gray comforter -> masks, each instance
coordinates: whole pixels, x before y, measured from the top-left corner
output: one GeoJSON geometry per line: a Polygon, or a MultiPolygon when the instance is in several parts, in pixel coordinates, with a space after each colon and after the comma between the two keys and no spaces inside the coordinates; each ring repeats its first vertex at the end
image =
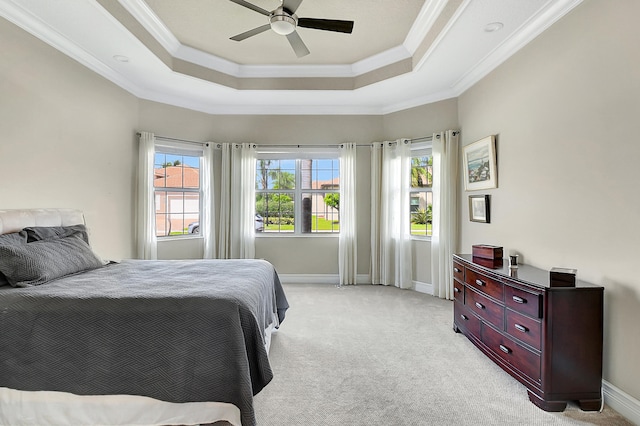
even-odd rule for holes
{"type": "Polygon", "coordinates": [[[45,390],[69,392],[82,395],[126,394],[147,396],[169,402],[215,401],[232,403],[240,409],[243,425],[254,425],[253,397],[273,378],[262,333],[270,323],[283,321],[288,304],[274,267],[266,261],[254,260],[137,261],[132,260],[56,280],[43,285],[29,288],[0,287],[0,386],[27,391],[45,390]]]}

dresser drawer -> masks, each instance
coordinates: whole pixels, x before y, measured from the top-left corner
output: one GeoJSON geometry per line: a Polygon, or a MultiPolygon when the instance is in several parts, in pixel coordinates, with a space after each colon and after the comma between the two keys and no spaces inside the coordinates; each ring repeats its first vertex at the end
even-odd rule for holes
{"type": "Polygon", "coordinates": [[[503,283],[493,279],[483,274],[477,272],[467,267],[465,275],[465,282],[470,286],[477,290],[490,296],[500,301],[503,301],[503,283]]]}
{"type": "Polygon", "coordinates": [[[467,335],[472,335],[479,339],[480,339],[480,330],[481,324],[480,319],[471,313],[469,311],[463,304],[457,301],[454,301],[454,322],[463,333],[467,335]]]}
{"type": "Polygon", "coordinates": [[[506,362],[522,373],[535,381],[541,381],[541,359],[539,355],[517,344],[517,343],[490,327],[484,326],[482,329],[482,341],[497,355],[506,362]]]}
{"type": "Polygon", "coordinates": [[[453,277],[461,282],[464,282],[464,268],[461,264],[454,261],[453,264],[453,277]]]}
{"type": "Polygon", "coordinates": [[[505,295],[505,305],[515,311],[534,318],[542,318],[542,298],[541,294],[526,291],[506,284],[504,289],[505,295]]]}
{"type": "Polygon", "coordinates": [[[465,306],[471,311],[476,313],[480,317],[486,321],[501,329],[504,327],[504,307],[487,297],[467,287],[465,289],[465,306]]]}
{"type": "Polygon", "coordinates": [[[541,349],[541,323],[538,321],[527,316],[522,315],[507,308],[505,312],[506,322],[506,330],[508,334],[540,351],[541,349]]]}
{"type": "Polygon", "coordinates": [[[458,281],[454,280],[453,283],[454,289],[453,287],[454,296],[454,300],[458,301],[463,304],[464,304],[464,285],[458,281]]]}

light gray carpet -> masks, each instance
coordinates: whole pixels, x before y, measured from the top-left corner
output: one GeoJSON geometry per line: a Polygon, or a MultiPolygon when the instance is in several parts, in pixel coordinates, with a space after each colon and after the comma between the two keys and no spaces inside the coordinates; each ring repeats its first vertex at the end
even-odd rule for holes
{"type": "Polygon", "coordinates": [[[564,413],[546,413],[528,401],[526,389],[483,355],[463,335],[452,332],[453,304],[424,294],[382,286],[347,286],[339,288],[328,285],[289,285],[284,287],[291,306],[280,330],[273,335],[270,356],[275,378],[255,399],[255,409],[259,426],[318,425],[526,425],[632,425],[608,407],[602,412],[582,412],[571,404],[564,413]]]}

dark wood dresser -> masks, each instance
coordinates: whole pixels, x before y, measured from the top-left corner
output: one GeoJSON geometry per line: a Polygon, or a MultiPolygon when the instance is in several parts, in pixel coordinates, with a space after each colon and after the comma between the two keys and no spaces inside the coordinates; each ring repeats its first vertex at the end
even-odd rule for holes
{"type": "Polygon", "coordinates": [[[527,387],[530,401],[546,411],[563,411],[568,401],[577,401],[582,410],[595,411],[601,407],[603,323],[603,287],[576,280],[576,287],[550,287],[549,271],[520,264],[517,269],[511,269],[505,260],[487,260],[465,255],[453,255],[454,295],[454,330],[462,333],[488,357],[527,387]]]}

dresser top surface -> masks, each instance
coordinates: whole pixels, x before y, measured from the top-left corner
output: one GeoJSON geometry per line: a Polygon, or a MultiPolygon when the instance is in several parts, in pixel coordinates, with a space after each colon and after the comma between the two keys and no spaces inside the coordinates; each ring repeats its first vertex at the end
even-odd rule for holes
{"type": "Polygon", "coordinates": [[[547,289],[560,290],[579,288],[590,288],[597,289],[602,287],[580,280],[576,278],[575,287],[552,287],[550,283],[550,271],[519,263],[518,268],[510,268],[506,259],[497,259],[495,262],[487,259],[480,259],[469,254],[454,254],[454,260],[463,261],[464,263],[472,265],[476,269],[514,281],[521,282],[547,289]]]}

